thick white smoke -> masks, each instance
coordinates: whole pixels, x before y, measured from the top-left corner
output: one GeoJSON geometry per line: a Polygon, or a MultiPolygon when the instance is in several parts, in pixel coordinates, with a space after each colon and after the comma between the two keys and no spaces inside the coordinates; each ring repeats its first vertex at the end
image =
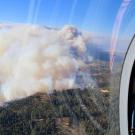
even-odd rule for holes
{"type": "Polygon", "coordinates": [[[77,87],[75,81],[77,70],[84,66],[85,66],[85,62],[79,57],[84,54],[86,50],[87,40],[84,34],[80,32],[75,28],[71,26],[66,26],[61,29],[53,29],[45,27],[40,26],[22,25],[7,25],[1,24],[0,27],[0,98],[5,101],[8,101],[23,97],[28,96],[37,92],[50,92],[55,89],[58,90],[62,90],[77,87]]]}

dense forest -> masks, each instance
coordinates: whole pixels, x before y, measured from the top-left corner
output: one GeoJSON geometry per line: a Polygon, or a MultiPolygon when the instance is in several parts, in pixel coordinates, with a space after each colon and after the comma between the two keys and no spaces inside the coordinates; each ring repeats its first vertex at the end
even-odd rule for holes
{"type": "MultiPolygon", "coordinates": [[[[111,135],[115,134],[113,126],[117,126],[117,123],[115,121],[117,115],[117,103],[118,98],[117,94],[118,90],[114,91],[114,95],[110,94],[112,93],[110,85],[109,79],[108,79],[110,75],[108,65],[106,62],[97,61],[96,63],[91,63],[89,72],[92,78],[97,82],[97,86],[92,88],[92,87],[81,89],[71,89],[60,91],[54,90],[51,94],[43,93],[37,93],[31,96],[21,99],[5,103],[4,105],[0,107],[0,135],[111,135]],[[112,128],[111,134],[107,132],[111,123],[112,128]],[[114,106],[110,107],[110,102],[114,106]],[[112,111],[116,113],[111,113],[112,111]],[[115,116],[110,116],[113,114],[115,116]]],[[[116,78],[114,81],[118,82],[117,73],[116,72],[115,77],[116,78]]],[[[119,66],[115,68],[119,70],[119,66]]]]}
{"type": "Polygon", "coordinates": [[[107,129],[108,125],[108,119],[107,114],[109,102],[109,97],[108,93],[103,93],[99,92],[94,89],[86,89],[82,90],[78,89],[69,89],[71,90],[61,91],[62,92],[54,91],[52,94],[48,95],[45,93],[36,93],[35,95],[16,101],[11,102],[0,108],[0,134],[3,135],[59,135],[76,135],[103,134],[106,129],[107,129]],[[102,96],[98,94],[103,94],[102,96]]]}

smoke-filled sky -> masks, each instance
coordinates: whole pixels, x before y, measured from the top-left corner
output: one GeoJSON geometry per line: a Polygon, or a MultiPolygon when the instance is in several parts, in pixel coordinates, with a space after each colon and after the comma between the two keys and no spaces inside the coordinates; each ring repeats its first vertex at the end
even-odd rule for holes
{"type": "Polygon", "coordinates": [[[133,27],[133,23],[135,22],[135,14],[134,16],[135,10],[135,1],[133,0],[0,0],[0,21],[3,22],[27,23],[35,23],[53,27],[62,27],[66,24],[71,24],[82,29],[89,30],[92,32],[99,33],[107,35],[109,34],[111,35],[115,21],[118,20],[117,15],[122,4],[123,2],[124,4],[123,5],[127,6],[127,8],[124,14],[123,19],[121,26],[121,31],[125,33],[127,37],[128,34],[133,34],[135,30],[133,27]],[[126,5],[129,1],[131,3],[127,5],[126,5]]]}
{"type": "Polygon", "coordinates": [[[85,67],[85,60],[92,60],[90,54],[84,58],[87,50],[87,46],[89,42],[95,45],[99,45],[101,49],[110,49],[110,67],[113,68],[114,56],[116,51],[123,51],[129,44],[135,31],[134,23],[135,25],[135,0],[0,0],[0,74],[0,96],[6,101],[30,95],[39,91],[46,91],[48,92],[54,89],[60,90],[75,87],[77,87],[75,79],[79,69],[85,67]],[[39,24],[37,25],[32,25],[30,24],[39,24]]]}
{"type": "MultiPolygon", "coordinates": [[[[61,90],[79,87],[76,81],[76,77],[79,73],[81,68],[86,68],[86,63],[85,61],[89,62],[93,59],[89,54],[87,57],[86,49],[88,44],[90,40],[89,34],[83,33],[74,27],[72,26],[66,26],[60,29],[56,29],[33,25],[23,25],[19,24],[17,25],[1,24],[0,27],[0,96],[2,96],[5,101],[23,97],[28,96],[37,92],[51,92],[55,89],[57,90],[61,90]]],[[[91,82],[91,78],[89,75],[85,87],[91,82]]],[[[85,71],[83,74],[85,75],[85,71]]]]}

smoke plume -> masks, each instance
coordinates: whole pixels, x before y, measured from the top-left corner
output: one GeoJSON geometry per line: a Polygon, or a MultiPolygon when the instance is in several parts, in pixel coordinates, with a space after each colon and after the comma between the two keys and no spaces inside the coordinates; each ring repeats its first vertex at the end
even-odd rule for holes
{"type": "Polygon", "coordinates": [[[78,71],[81,67],[85,67],[85,61],[82,57],[85,53],[88,40],[87,36],[83,33],[79,31],[73,26],[66,26],[61,29],[54,29],[46,27],[33,25],[21,25],[23,24],[9,25],[1,24],[0,27],[0,98],[4,101],[8,101],[28,96],[37,92],[45,92],[49,93],[53,90],[61,90],[79,87],[76,83],[76,75],[78,71]]]}

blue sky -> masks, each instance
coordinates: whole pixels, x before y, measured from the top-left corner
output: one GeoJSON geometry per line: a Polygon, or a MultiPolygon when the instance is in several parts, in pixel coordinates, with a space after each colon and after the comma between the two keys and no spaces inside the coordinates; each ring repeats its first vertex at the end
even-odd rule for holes
{"type": "MultiPolygon", "coordinates": [[[[65,25],[66,24],[71,24],[83,29],[93,32],[98,33],[111,34],[115,20],[122,2],[122,0],[0,0],[0,22],[5,22],[26,23],[34,23],[55,27],[61,27],[65,25]]],[[[133,33],[133,25],[135,21],[134,17],[135,9],[135,0],[131,0],[131,2],[126,11],[121,26],[121,31],[125,32],[129,31],[133,33]]]]}

